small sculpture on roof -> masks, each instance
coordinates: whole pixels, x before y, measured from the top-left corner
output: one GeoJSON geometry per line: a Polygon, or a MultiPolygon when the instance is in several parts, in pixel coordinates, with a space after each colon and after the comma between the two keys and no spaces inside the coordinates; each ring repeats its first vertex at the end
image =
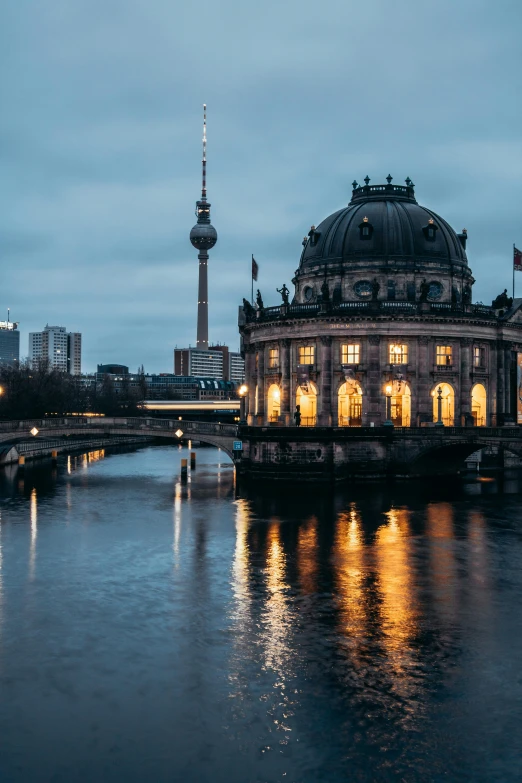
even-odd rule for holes
{"type": "Polygon", "coordinates": [[[259,289],[257,290],[256,299],[256,303],[259,310],[265,309],[264,308],[264,306],[262,296],[259,289]]]}
{"type": "Polygon", "coordinates": [[[253,316],[255,311],[252,305],[247,299],[243,298],[243,310],[246,318],[248,319],[248,318],[253,316]]]}
{"type": "Polygon", "coordinates": [[[427,302],[430,287],[425,278],[421,283],[420,288],[420,301],[422,302],[427,302]]]}
{"type": "Polygon", "coordinates": [[[277,292],[281,294],[282,298],[283,304],[286,305],[289,303],[289,289],[287,288],[285,283],[284,283],[281,289],[276,289],[277,292]]]}
{"type": "Polygon", "coordinates": [[[492,307],[495,309],[508,309],[512,306],[513,300],[512,298],[508,296],[507,289],[503,289],[505,290],[495,298],[492,302],[492,307]]]}

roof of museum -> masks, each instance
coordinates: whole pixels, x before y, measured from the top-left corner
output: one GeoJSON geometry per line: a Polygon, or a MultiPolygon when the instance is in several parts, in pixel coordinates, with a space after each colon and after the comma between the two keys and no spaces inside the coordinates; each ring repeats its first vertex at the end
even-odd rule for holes
{"type": "Polygon", "coordinates": [[[446,264],[468,265],[465,249],[466,235],[465,229],[460,236],[444,219],[431,210],[418,204],[415,198],[413,182],[408,178],[405,186],[394,185],[390,175],[385,185],[371,185],[368,176],[362,186],[354,181],[351,199],[348,206],[330,215],[317,226],[313,226],[305,240],[299,271],[304,272],[325,262],[335,264],[349,261],[403,259],[431,261],[446,264]]]}

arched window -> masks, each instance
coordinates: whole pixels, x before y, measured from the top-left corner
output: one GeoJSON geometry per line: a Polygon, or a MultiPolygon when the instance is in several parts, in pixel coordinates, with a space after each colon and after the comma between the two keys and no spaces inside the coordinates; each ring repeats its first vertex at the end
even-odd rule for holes
{"type": "Polygon", "coordinates": [[[268,390],[267,399],[267,409],[268,421],[272,423],[278,422],[280,414],[281,407],[280,390],[278,384],[271,384],[268,390]]]}
{"type": "Polygon", "coordinates": [[[338,398],[338,426],[362,426],[362,390],[359,384],[355,382],[346,382],[339,387],[338,398]]]}
{"type": "Polygon", "coordinates": [[[301,420],[301,426],[315,426],[317,413],[317,391],[315,385],[310,382],[305,386],[298,386],[296,393],[296,406],[300,406],[301,420]]]}
{"type": "Polygon", "coordinates": [[[440,383],[435,386],[431,393],[433,400],[433,421],[438,422],[440,413],[440,419],[445,426],[454,426],[454,405],[455,397],[453,387],[447,383],[440,383]]]}
{"type": "Polygon", "coordinates": [[[471,396],[471,410],[475,426],[486,426],[487,420],[487,395],[486,390],[483,384],[478,383],[473,386],[471,396]]]}
{"type": "Polygon", "coordinates": [[[411,391],[408,383],[396,380],[385,385],[385,395],[390,398],[389,406],[390,406],[389,414],[392,422],[395,426],[403,427],[407,427],[411,426],[411,391]]]}

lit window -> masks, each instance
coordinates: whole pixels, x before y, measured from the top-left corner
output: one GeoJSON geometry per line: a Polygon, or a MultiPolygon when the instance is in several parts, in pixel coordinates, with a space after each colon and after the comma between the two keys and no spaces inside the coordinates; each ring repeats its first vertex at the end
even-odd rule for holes
{"type": "Polygon", "coordinates": [[[303,346],[299,348],[299,364],[313,365],[315,360],[315,346],[303,346]]]}
{"type": "Polygon", "coordinates": [[[269,351],[268,365],[270,369],[275,369],[279,367],[279,348],[270,348],[269,351]]]}
{"type": "Polygon", "coordinates": [[[408,364],[408,346],[404,344],[390,344],[389,349],[389,360],[390,364],[408,364]]]}
{"type": "Polygon", "coordinates": [[[450,346],[436,345],[436,362],[437,366],[452,366],[452,347],[450,346]]]}
{"type": "Polygon", "coordinates": [[[360,360],[360,348],[359,344],[342,344],[341,347],[341,364],[358,364],[360,360]]]}
{"type": "Polygon", "coordinates": [[[485,364],[485,349],[481,346],[474,346],[474,368],[484,368],[485,364]]]}

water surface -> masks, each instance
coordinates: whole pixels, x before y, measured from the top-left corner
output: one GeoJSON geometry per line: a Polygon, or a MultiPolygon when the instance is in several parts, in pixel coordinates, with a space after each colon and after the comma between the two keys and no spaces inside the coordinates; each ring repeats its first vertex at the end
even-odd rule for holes
{"type": "Polygon", "coordinates": [[[229,458],[212,448],[198,449],[198,468],[185,485],[179,481],[180,458],[188,452],[165,445],[110,455],[100,452],[63,459],[54,471],[48,463],[4,472],[0,479],[0,776],[2,782],[88,783],[207,781],[230,783],[373,781],[520,781],[522,738],[522,559],[520,487],[517,477],[463,485],[368,485],[355,489],[241,487],[238,494],[229,458]]]}

